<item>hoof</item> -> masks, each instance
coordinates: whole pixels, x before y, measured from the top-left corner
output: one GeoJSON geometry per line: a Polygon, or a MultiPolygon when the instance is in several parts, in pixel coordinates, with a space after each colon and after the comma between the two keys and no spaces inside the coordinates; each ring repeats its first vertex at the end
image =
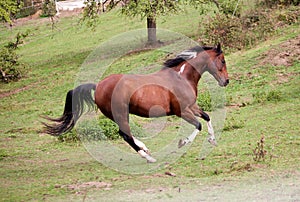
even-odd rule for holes
{"type": "Polygon", "coordinates": [[[144,148],[140,148],[140,150],[143,150],[146,154],[151,155],[151,154],[150,150],[144,148]]]}
{"type": "Polygon", "coordinates": [[[158,161],[149,155],[147,157],[146,155],[147,163],[156,163],[154,162],[158,161]]]}
{"type": "Polygon", "coordinates": [[[180,139],[178,143],[178,148],[180,148],[186,144],[186,142],[181,139],[180,139]]]}
{"type": "Polygon", "coordinates": [[[211,145],[216,146],[217,146],[217,143],[215,139],[209,138],[208,141],[211,145]]]}

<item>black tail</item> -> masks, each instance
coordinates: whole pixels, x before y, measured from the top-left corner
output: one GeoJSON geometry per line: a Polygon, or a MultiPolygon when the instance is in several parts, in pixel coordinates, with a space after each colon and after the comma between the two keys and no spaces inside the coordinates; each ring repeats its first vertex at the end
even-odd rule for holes
{"type": "Polygon", "coordinates": [[[75,125],[77,121],[83,113],[85,110],[85,103],[89,112],[91,109],[95,109],[95,103],[92,95],[91,92],[96,89],[96,84],[88,83],[87,84],[83,84],[70,91],[67,93],[65,105],[63,114],[61,117],[57,118],[43,117],[46,119],[55,123],[51,124],[43,123],[44,127],[44,132],[54,136],[58,136],[62,134],[71,130],[75,125]]]}

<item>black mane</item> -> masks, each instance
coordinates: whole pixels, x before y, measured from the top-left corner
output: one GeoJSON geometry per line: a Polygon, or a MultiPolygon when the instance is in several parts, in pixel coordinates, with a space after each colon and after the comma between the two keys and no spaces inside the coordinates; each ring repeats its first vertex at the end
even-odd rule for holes
{"type": "Polygon", "coordinates": [[[193,58],[197,54],[203,51],[215,49],[214,47],[202,46],[196,46],[192,48],[184,51],[177,55],[175,58],[166,60],[164,63],[164,67],[168,67],[169,68],[174,67],[185,61],[193,58]]]}

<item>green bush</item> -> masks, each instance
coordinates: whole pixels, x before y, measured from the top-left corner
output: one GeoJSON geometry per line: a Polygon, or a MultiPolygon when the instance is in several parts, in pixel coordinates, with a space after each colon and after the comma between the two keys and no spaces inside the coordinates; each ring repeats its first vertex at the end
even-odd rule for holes
{"type": "Polygon", "coordinates": [[[19,62],[19,57],[15,50],[17,50],[19,45],[23,43],[23,39],[28,35],[28,32],[24,33],[17,33],[15,41],[8,42],[4,47],[0,49],[0,80],[4,82],[9,82],[11,81],[20,79],[22,76],[21,69],[25,68],[24,64],[19,62]]]}
{"type": "Polygon", "coordinates": [[[116,123],[115,123],[109,119],[102,115],[99,118],[99,125],[103,133],[108,139],[113,140],[119,139],[121,138],[118,132],[119,130],[119,129],[116,123]]]}
{"type": "Polygon", "coordinates": [[[29,7],[20,9],[20,11],[16,14],[15,18],[22,18],[35,14],[37,12],[37,8],[33,6],[31,6],[29,7]]]}
{"type": "Polygon", "coordinates": [[[102,115],[100,115],[98,120],[84,120],[79,122],[76,128],[76,131],[79,137],[82,141],[92,141],[111,140],[115,140],[120,138],[120,136],[118,133],[118,127],[114,122],[102,115]]]}
{"type": "Polygon", "coordinates": [[[76,130],[77,134],[81,141],[94,141],[105,140],[107,139],[104,133],[97,120],[84,120],[77,123],[77,125],[76,130]]]}
{"type": "Polygon", "coordinates": [[[210,94],[208,91],[204,91],[204,92],[199,93],[197,99],[197,103],[200,108],[204,111],[212,111],[212,102],[210,94]]]}
{"type": "Polygon", "coordinates": [[[78,137],[76,132],[73,130],[69,132],[61,135],[59,137],[58,135],[58,140],[61,142],[74,143],[79,141],[79,137],[78,137]]]}
{"type": "Polygon", "coordinates": [[[258,8],[254,10],[250,10],[246,12],[243,16],[239,17],[229,15],[223,13],[219,13],[214,16],[209,17],[206,22],[201,24],[202,28],[202,35],[200,41],[204,44],[216,44],[220,42],[225,46],[224,50],[230,50],[231,52],[253,46],[254,45],[264,40],[270,36],[280,27],[287,25],[293,24],[299,22],[299,18],[300,12],[298,8],[292,6],[283,10],[275,10],[267,8],[262,9],[258,8]]]}
{"type": "Polygon", "coordinates": [[[237,1],[235,0],[221,0],[217,1],[219,2],[219,8],[220,12],[226,15],[229,15],[240,16],[241,12],[241,4],[237,4],[237,1]]]}
{"type": "Polygon", "coordinates": [[[243,39],[245,38],[245,34],[242,29],[242,25],[240,19],[236,17],[231,17],[226,14],[219,13],[221,14],[217,14],[214,16],[209,18],[207,23],[203,25],[204,29],[202,43],[205,44],[216,44],[220,42],[222,42],[223,47],[227,49],[240,49],[244,46],[243,43],[243,39]]]}

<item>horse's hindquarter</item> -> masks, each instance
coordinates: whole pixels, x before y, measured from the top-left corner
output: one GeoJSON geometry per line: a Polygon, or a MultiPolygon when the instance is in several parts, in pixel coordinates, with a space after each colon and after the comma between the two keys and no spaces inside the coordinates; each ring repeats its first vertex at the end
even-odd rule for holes
{"type": "Polygon", "coordinates": [[[122,74],[114,74],[107,77],[98,83],[95,92],[95,102],[98,107],[103,114],[109,118],[113,120],[112,109],[111,111],[112,101],[111,103],[113,93],[116,85],[120,81],[123,76],[122,74]]]}

